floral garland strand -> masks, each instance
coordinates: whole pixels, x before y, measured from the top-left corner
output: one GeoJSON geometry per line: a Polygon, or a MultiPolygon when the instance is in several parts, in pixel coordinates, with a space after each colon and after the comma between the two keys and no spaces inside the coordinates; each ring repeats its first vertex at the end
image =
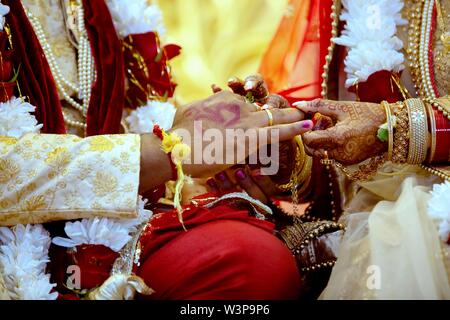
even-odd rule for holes
{"type": "Polygon", "coordinates": [[[438,226],[439,231],[439,235],[442,241],[448,243],[450,246],[450,182],[446,181],[441,184],[435,184],[431,193],[432,197],[428,203],[428,213],[430,218],[435,221],[438,226]]]}
{"type": "Polygon", "coordinates": [[[347,77],[345,84],[347,88],[352,86],[360,82],[366,81],[370,75],[382,70],[392,71],[396,73],[404,69],[404,55],[400,51],[403,47],[403,43],[396,35],[398,26],[404,25],[408,22],[401,17],[401,13],[404,3],[400,0],[343,0],[343,5],[344,9],[339,20],[347,22],[341,36],[332,40],[337,44],[348,47],[348,54],[345,60],[345,70],[347,77]]]}
{"type": "Polygon", "coordinates": [[[56,284],[50,284],[50,275],[46,273],[46,266],[49,261],[48,252],[51,241],[50,234],[39,224],[37,225],[18,225],[12,228],[4,227],[0,228],[0,260],[0,272],[4,277],[4,283],[10,299],[17,300],[55,300],[58,296],[58,292],[52,292],[56,284]]]}
{"type": "Polygon", "coordinates": [[[157,32],[160,37],[164,37],[166,31],[161,10],[156,4],[149,5],[148,0],[135,0],[131,1],[127,0],[107,0],[106,2],[110,11],[116,29],[119,35],[124,38],[131,34],[137,34],[146,33],[152,31],[157,32]]]}

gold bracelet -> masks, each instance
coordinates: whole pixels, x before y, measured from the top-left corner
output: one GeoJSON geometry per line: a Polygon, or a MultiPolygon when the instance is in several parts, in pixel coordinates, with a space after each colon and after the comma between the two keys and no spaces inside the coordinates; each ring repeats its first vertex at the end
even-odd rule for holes
{"type": "Polygon", "coordinates": [[[392,120],[392,116],[390,106],[388,102],[386,101],[382,101],[381,103],[385,109],[386,113],[386,120],[388,132],[388,150],[387,159],[388,161],[392,160],[393,151],[394,137],[394,130],[392,120]]]}
{"type": "Polygon", "coordinates": [[[408,134],[409,124],[408,111],[406,107],[403,103],[399,103],[392,106],[394,113],[397,119],[397,123],[396,128],[394,135],[394,139],[393,154],[392,161],[395,163],[405,163],[407,162],[409,143],[408,134]]]}
{"type": "Polygon", "coordinates": [[[427,103],[426,102],[426,107],[428,112],[428,116],[430,129],[431,136],[430,134],[430,150],[429,155],[427,158],[427,163],[431,163],[434,157],[436,149],[436,121],[435,117],[434,110],[431,104],[427,103]]]}
{"type": "Polygon", "coordinates": [[[409,122],[409,150],[408,154],[407,163],[412,164],[422,164],[425,160],[427,155],[428,147],[427,139],[428,137],[428,123],[426,113],[426,109],[425,105],[421,99],[413,98],[415,99],[409,99],[405,101],[408,110],[409,122]]]}

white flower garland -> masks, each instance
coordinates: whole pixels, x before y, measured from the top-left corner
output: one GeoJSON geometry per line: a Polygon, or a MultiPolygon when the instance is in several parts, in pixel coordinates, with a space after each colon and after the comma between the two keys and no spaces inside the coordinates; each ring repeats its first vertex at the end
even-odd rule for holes
{"type": "Polygon", "coordinates": [[[107,0],[106,2],[109,8],[116,29],[119,35],[124,38],[131,34],[140,34],[152,31],[157,32],[160,37],[164,37],[166,32],[165,26],[164,25],[162,13],[158,6],[154,4],[150,5],[147,0],[107,0]]]}
{"type": "Polygon", "coordinates": [[[9,6],[5,5],[4,5],[0,3],[0,32],[2,32],[4,28],[5,19],[5,15],[7,15],[8,14],[10,10],[9,6]]]}
{"type": "Polygon", "coordinates": [[[428,204],[428,213],[431,219],[433,219],[439,226],[439,234],[442,241],[447,242],[449,238],[450,230],[450,182],[446,181],[441,184],[435,184],[431,192],[432,196],[428,204]]]}
{"type": "MultiPolygon", "coordinates": [[[[17,225],[12,228],[4,227],[0,228],[0,277],[3,277],[3,281],[10,299],[16,299],[25,300],[29,299],[38,300],[52,300],[57,298],[58,294],[51,292],[55,285],[50,283],[50,275],[46,273],[46,265],[49,260],[48,255],[48,251],[51,241],[49,234],[41,225],[17,225]]],[[[0,103],[0,135],[18,138],[28,133],[38,132],[42,126],[38,124],[35,118],[31,113],[35,111],[35,107],[21,99],[13,97],[10,101],[4,103],[0,103]]]]}
{"type": "Polygon", "coordinates": [[[12,97],[10,101],[4,103],[0,103],[0,135],[18,138],[27,133],[37,133],[42,128],[42,124],[38,124],[36,118],[31,113],[35,111],[35,107],[28,103],[22,98],[18,98],[12,97]]]}
{"type": "Polygon", "coordinates": [[[343,5],[344,9],[339,20],[346,21],[346,25],[340,37],[333,39],[336,44],[348,47],[348,54],[345,60],[345,70],[347,77],[345,84],[347,88],[352,86],[359,82],[367,81],[370,75],[382,70],[398,72],[404,69],[404,55],[400,51],[403,47],[403,43],[396,35],[397,31],[397,27],[408,23],[401,16],[401,10],[404,4],[402,0],[343,0],[343,5]]]}
{"type": "Polygon", "coordinates": [[[122,220],[106,218],[92,218],[74,222],[66,222],[65,229],[68,238],[57,237],[53,238],[52,242],[57,245],[64,247],[72,248],[82,244],[103,245],[118,253],[131,239],[133,234],[138,226],[145,222],[149,221],[152,215],[152,211],[144,209],[147,200],[143,200],[139,196],[139,204],[138,217],[135,219],[130,219],[122,220]]]}
{"type": "Polygon", "coordinates": [[[130,129],[130,132],[139,134],[152,132],[154,124],[157,124],[163,129],[167,131],[171,128],[175,117],[176,109],[172,103],[166,102],[152,101],[148,101],[146,105],[133,110],[130,114],[126,119],[130,129]]]}
{"type": "Polygon", "coordinates": [[[46,272],[47,263],[49,262],[48,251],[51,241],[49,234],[41,225],[18,225],[12,228],[4,227],[0,228],[0,275],[4,275],[4,282],[10,299],[33,300],[55,300],[58,296],[57,292],[50,293],[56,285],[50,283],[50,277],[46,272]]]}

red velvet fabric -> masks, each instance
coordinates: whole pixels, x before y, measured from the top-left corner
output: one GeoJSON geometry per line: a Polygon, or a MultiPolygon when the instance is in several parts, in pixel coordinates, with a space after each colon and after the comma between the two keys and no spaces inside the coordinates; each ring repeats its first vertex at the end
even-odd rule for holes
{"type": "Polygon", "coordinates": [[[162,214],[154,219],[141,238],[142,251],[141,256],[141,265],[137,271],[138,275],[143,278],[150,287],[156,291],[152,296],[140,298],[179,300],[206,299],[297,299],[300,291],[300,279],[294,258],[285,245],[273,235],[274,224],[251,217],[247,211],[228,204],[223,204],[211,209],[188,207],[184,213],[184,221],[188,231],[183,231],[175,212],[162,214]]]}
{"type": "Polygon", "coordinates": [[[97,72],[97,80],[92,89],[91,99],[87,116],[87,135],[110,134],[119,132],[121,119],[125,101],[125,85],[124,64],[122,46],[115,29],[112,19],[105,1],[101,0],[93,1],[83,0],[83,4],[85,9],[85,20],[92,51],[95,61],[97,72]]]}
{"type": "Polygon", "coordinates": [[[360,82],[357,86],[353,86],[349,88],[350,92],[356,93],[360,100],[366,102],[380,103],[385,100],[390,103],[393,103],[404,100],[404,99],[398,87],[392,78],[394,76],[400,77],[400,75],[395,75],[391,72],[386,70],[381,70],[369,76],[366,82],[360,82]]]}
{"type": "Polygon", "coordinates": [[[58,93],[48,64],[38,40],[22,6],[21,1],[13,0],[4,0],[3,4],[10,6],[10,13],[6,16],[6,20],[11,29],[14,52],[15,65],[20,67],[18,82],[23,95],[29,98],[30,103],[36,106],[35,116],[39,123],[44,124],[40,132],[49,133],[65,133],[65,129],[61,106],[58,93]]]}

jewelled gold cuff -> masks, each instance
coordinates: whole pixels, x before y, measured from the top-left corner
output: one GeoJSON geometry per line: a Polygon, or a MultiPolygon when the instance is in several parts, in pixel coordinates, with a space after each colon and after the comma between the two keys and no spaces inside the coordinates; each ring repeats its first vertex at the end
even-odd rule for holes
{"type": "Polygon", "coordinates": [[[414,98],[416,99],[409,99],[405,101],[408,110],[409,124],[409,149],[407,161],[410,164],[422,164],[425,160],[427,155],[428,147],[428,123],[427,116],[426,107],[422,100],[414,98]]]}

